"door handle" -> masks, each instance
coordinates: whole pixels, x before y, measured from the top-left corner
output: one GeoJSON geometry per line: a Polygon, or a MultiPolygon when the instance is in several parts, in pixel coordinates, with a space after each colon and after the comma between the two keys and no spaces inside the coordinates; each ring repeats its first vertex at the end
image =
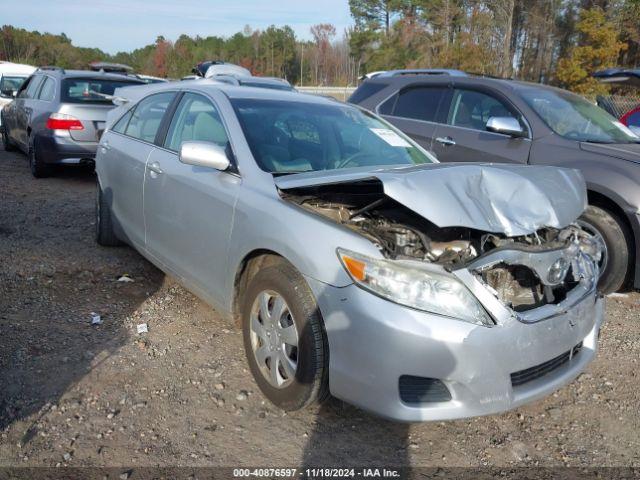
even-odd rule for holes
{"type": "Polygon", "coordinates": [[[439,143],[445,146],[452,146],[456,145],[456,143],[452,137],[448,136],[446,137],[438,137],[434,140],[439,143]]]}
{"type": "Polygon", "coordinates": [[[148,165],[148,169],[152,172],[158,175],[162,174],[163,172],[158,162],[153,162],[148,165]]]}
{"type": "Polygon", "coordinates": [[[102,143],[101,142],[100,147],[101,147],[103,151],[107,151],[111,149],[110,145],[109,145],[108,141],[106,141],[102,143]]]}

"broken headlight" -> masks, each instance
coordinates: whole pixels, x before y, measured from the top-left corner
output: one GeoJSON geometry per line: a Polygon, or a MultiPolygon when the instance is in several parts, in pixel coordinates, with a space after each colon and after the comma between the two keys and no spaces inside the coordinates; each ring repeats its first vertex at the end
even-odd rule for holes
{"type": "Polygon", "coordinates": [[[344,267],[356,285],[390,301],[419,310],[457,319],[480,325],[493,325],[491,318],[470,291],[458,279],[444,272],[439,272],[414,262],[377,259],[343,249],[338,249],[338,255],[344,267]]]}

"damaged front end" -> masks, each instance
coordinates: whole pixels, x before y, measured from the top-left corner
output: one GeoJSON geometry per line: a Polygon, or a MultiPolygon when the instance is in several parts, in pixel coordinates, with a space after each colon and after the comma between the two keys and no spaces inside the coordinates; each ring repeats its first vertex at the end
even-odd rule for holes
{"type": "MultiPolygon", "coordinates": [[[[385,183],[385,171],[365,178],[328,183],[314,182],[309,185],[279,184],[281,196],[286,200],[355,231],[371,240],[386,259],[396,265],[444,273],[458,277],[478,299],[490,294],[513,316],[524,322],[535,322],[563,312],[595,290],[602,247],[597,240],[574,223],[584,206],[584,199],[579,196],[580,186],[574,179],[567,180],[572,199],[559,191],[560,206],[564,200],[571,221],[557,213],[557,208],[548,201],[549,195],[527,181],[528,190],[547,199],[545,215],[552,220],[537,226],[533,215],[522,213],[528,207],[522,202],[536,202],[537,198],[513,198],[507,203],[502,195],[486,193],[485,207],[470,199],[468,205],[461,205],[461,194],[450,187],[451,197],[442,204],[421,205],[415,201],[400,203],[397,185],[411,183],[405,179],[397,180],[399,174],[394,172],[390,182],[385,183]],[[474,228],[466,217],[473,208],[482,208],[486,214],[477,220],[478,228],[474,228]],[[518,226],[510,222],[505,210],[511,204],[520,215],[518,226]],[[438,211],[439,226],[423,214],[427,210],[438,211]],[[453,219],[447,224],[441,220],[448,210],[453,219]],[[485,291],[478,294],[478,284],[485,291]],[[496,228],[497,220],[503,225],[496,228]]],[[[481,167],[480,184],[492,175],[492,167],[481,167]]],[[[431,291],[420,295],[430,295],[443,284],[442,279],[424,287],[431,291]]],[[[444,310],[440,314],[457,317],[457,312],[444,310]]],[[[447,285],[437,294],[444,295],[452,288],[447,285]]],[[[472,301],[463,306],[467,310],[476,308],[472,301]]],[[[403,291],[414,287],[407,283],[403,291]]],[[[448,181],[454,180],[449,170],[448,181]]],[[[461,296],[451,300],[459,303],[461,296]]],[[[473,318],[481,318],[475,312],[473,318]]]]}

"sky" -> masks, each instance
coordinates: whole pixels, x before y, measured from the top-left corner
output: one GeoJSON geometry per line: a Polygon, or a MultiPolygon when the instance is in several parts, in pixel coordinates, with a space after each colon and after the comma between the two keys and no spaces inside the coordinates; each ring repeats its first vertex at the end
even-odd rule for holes
{"type": "Polygon", "coordinates": [[[83,47],[97,47],[109,53],[132,50],[154,42],[159,34],[170,40],[175,40],[183,33],[193,36],[230,36],[242,30],[248,25],[255,29],[262,29],[274,24],[278,26],[288,25],[293,28],[298,38],[310,39],[309,27],[319,23],[330,23],[335,26],[339,36],[352,23],[347,0],[161,0],[0,0],[0,6],[6,2],[5,8],[0,8],[1,13],[0,23],[22,28],[57,34],[65,33],[75,45],[83,47]]]}

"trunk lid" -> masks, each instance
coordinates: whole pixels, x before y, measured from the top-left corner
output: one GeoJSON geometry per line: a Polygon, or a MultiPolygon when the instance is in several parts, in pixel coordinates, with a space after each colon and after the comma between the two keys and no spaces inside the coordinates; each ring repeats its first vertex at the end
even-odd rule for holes
{"type": "Polygon", "coordinates": [[[89,104],[85,105],[79,104],[62,104],[59,110],[60,113],[71,115],[80,120],[83,126],[83,130],[71,130],[70,135],[73,140],[80,142],[98,142],[106,124],[107,113],[114,108],[114,104],[89,104]]]}

